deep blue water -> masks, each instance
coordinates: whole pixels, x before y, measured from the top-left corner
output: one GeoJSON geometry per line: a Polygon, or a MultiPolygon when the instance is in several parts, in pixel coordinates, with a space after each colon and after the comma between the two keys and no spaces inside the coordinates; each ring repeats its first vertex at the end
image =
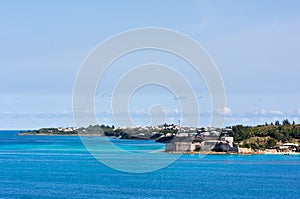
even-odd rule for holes
{"type": "MultiPolygon", "coordinates": [[[[281,155],[252,155],[248,156],[234,155],[208,155],[200,159],[198,155],[182,155],[178,160],[167,167],[154,172],[138,174],[121,172],[108,167],[98,161],[86,151],[78,137],[30,136],[16,136],[17,131],[0,131],[0,198],[300,198],[300,156],[296,155],[285,156],[281,155]]],[[[114,140],[122,147],[136,150],[148,148],[161,148],[161,145],[148,141],[114,140]]]]}

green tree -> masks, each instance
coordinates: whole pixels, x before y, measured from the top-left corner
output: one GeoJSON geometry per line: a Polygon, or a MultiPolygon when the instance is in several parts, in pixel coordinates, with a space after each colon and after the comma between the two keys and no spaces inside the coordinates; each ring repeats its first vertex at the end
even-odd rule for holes
{"type": "Polygon", "coordinates": [[[237,125],[232,127],[232,131],[230,132],[230,136],[234,137],[234,140],[238,142],[239,142],[248,138],[252,136],[250,134],[243,125],[237,125]]]}
{"type": "Polygon", "coordinates": [[[268,149],[275,148],[277,146],[277,142],[274,138],[270,138],[267,142],[266,144],[266,148],[270,148],[268,149]]]}
{"type": "Polygon", "coordinates": [[[286,119],[282,121],[282,124],[285,125],[290,125],[290,123],[288,119],[286,119]]]}

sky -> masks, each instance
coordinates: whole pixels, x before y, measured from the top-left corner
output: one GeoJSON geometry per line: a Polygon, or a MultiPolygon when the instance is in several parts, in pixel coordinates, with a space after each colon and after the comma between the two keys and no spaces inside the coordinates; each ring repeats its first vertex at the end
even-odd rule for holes
{"type": "MultiPolygon", "coordinates": [[[[0,129],[34,129],[43,127],[74,126],[72,99],[74,84],[81,65],[92,50],[100,43],[112,36],[127,30],[146,27],[155,27],[166,28],[178,31],[192,38],[202,45],[216,65],[223,80],[227,99],[226,105],[218,112],[225,115],[225,125],[243,124],[252,125],[281,121],[286,118],[300,124],[300,66],[300,2],[295,0],[282,1],[278,0],[226,1],[139,1],[135,0],[113,1],[15,1],[1,0],[0,8],[0,129]]],[[[140,64],[155,62],[169,65],[189,80],[199,100],[200,118],[199,126],[208,126],[211,113],[211,97],[203,80],[195,75],[190,65],[179,58],[168,53],[151,50],[126,55],[110,67],[103,76],[95,94],[95,105],[99,123],[114,124],[111,106],[112,91],[116,83],[127,71],[140,64]]],[[[169,123],[177,123],[180,118],[180,107],[174,95],[165,89],[156,85],[150,85],[136,90],[129,102],[129,111],[136,125],[149,125],[153,119],[158,123],[158,119],[148,117],[150,113],[155,116],[155,110],[161,111],[162,106],[166,116],[162,119],[169,123]]]]}

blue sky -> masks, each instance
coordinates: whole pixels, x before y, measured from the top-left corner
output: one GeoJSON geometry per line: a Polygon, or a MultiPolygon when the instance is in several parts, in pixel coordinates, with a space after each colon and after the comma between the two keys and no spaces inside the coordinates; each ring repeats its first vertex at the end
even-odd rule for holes
{"type": "MultiPolygon", "coordinates": [[[[73,84],[80,66],[84,59],[94,47],[107,38],[120,32],[139,27],[159,27],[177,30],[193,38],[205,48],[216,64],[222,76],[227,93],[226,125],[241,123],[248,124],[256,124],[288,118],[300,123],[300,96],[299,92],[300,56],[300,1],[294,1],[179,1],[135,1],[0,1],[0,8],[0,95],[0,129],[18,129],[37,128],[47,126],[73,126],[72,109],[72,100],[73,84]]],[[[202,116],[201,125],[207,125],[210,105],[210,98],[204,83],[197,84],[197,78],[184,62],[167,54],[154,52],[145,52],[142,56],[138,54],[129,56],[113,66],[104,78],[106,86],[97,90],[96,103],[100,123],[113,123],[109,105],[110,101],[110,92],[116,79],[125,71],[134,65],[149,62],[154,59],[172,65],[188,77],[197,92],[202,116]],[[121,71],[120,66],[124,67],[121,71]]],[[[178,122],[178,104],[172,95],[157,87],[148,87],[138,91],[130,103],[130,109],[138,125],[149,124],[148,112],[152,104],[163,104],[168,113],[167,122],[178,122]]]]}

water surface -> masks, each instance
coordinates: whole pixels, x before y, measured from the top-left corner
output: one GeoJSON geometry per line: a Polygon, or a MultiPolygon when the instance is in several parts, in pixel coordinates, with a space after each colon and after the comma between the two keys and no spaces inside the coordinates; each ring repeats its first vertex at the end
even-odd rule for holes
{"type": "MultiPolygon", "coordinates": [[[[200,198],[300,198],[300,156],[296,155],[285,156],[281,155],[252,155],[248,156],[236,155],[208,155],[201,158],[197,155],[183,155],[175,162],[163,169],[150,173],[134,174],[117,171],[104,165],[87,152],[78,137],[56,136],[16,136],[17,131],[0,131],[0,198],[200,198]]],[[[163,146],[150,141],[112,140],[122,148],[135,151],[159,149],[163,146]]]]}

